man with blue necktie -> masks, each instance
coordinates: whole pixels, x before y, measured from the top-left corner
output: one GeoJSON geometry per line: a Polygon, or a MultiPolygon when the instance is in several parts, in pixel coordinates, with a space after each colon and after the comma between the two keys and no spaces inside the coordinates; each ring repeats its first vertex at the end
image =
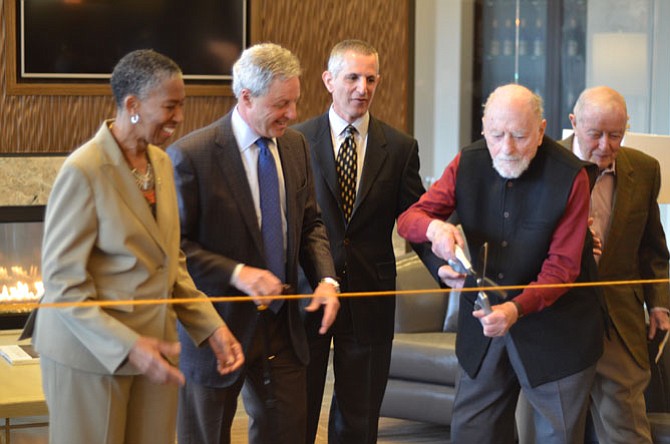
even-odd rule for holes
{"type": "Polygon", "coordinates": [[[307,145],[301,134],[287,128],[296,115],[296,105],[300,95],[300,64],[291,52],[275,44],[259,44],[245,50],[233,68],[233,90],[237,98],[237,106],[221,119],[184,137],[167,149],[174,164],[182,232],[182,247],[186,254],[188,268],[198,288],[210,296],[231,295],[250,295],[249,302],[215,303],[217,310],[241,343],[245,353],[246,365],[241,371],[222,377],[214,372],[216,358],[207,347],[196,348],[183,337],[180,367],[188,380],[179,395],[178,438],[180,444],[230,442],[230,430],[240,390],[250,419],[249,443],[296,443],[304,441],[306,406],[306,368],[309,352],[297,300],[272,300],[266,296],[281,294],[285,285],[296,287],[299,263],[315,288],[314,297],[305,310],[314,311],[323,306],[322,333],[333,323],[339,306],[337,284],[325,229],[317,207],[307,145]]]}

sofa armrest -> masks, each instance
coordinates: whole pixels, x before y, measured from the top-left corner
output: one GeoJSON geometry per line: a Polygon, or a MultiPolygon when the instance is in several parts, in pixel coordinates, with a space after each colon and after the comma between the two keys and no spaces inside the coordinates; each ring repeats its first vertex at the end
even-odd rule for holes
{"type": "Polygon", "coordinates": [[[397,291],[417,290],[416,293],[399,294],[396,299],[395,331],[400,333],[429,332],[438,332],[443,330],[444,323],[449,301],[449,293],[438,291],[431,293],[424,292],[420,290],[440,290],[439,286],[419,258],[415,253],[407,253],[397,259],[396,264],[397,269],[396,286],[397,291]]]}

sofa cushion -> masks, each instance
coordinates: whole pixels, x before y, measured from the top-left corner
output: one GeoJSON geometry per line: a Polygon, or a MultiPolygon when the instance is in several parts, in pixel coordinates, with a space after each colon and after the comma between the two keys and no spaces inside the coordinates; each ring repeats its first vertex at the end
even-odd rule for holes
{"type": "Polygon", "coordinates": [[[397,271],[396,288],[400,293],[396,298],[395,331],[405,333],[442,331],[449,302],[449,293],[442,291],[430,273],[415,253],[408,253],[398,258],[396,264],[397,271]]]}
{"type": "Polygon", "coordinates": [[[422,333],[402,334],[396,333],[393,344],[390,372],[390,378],[402,379],[447,385],[455,385],[458,368],[458,363],[455,352],[456,333],[436,332],[432,333],[422,333]]]}
{"type": "Polygon", "coordinates": [[[442,385],[424,383],[416,381],[408,381],[400,379],[389,379],[381,409],[381,416],[446,425],[450,425],[452,416],[453,404],[455,396],[455,387],[442,385]]]}

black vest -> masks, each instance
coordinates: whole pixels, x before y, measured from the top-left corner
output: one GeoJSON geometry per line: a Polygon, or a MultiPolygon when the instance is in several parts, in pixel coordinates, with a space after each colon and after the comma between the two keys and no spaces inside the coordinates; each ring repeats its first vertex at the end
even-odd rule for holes
{"type": "MultiPolygon", "coordinates": [[[[524,285],[536,280],[549,250],[553,234],[565,210],[574,180],[585,164],[551,139],[546,137],[528,168],[518,179],[503,179],[492,166],[492,159],[483,139],[462,150],[456,185],[457,214],[465,232],[475,269],[481,271],[482,267],[478,253],[484,242],[488,242],[488,261],[486,275],[501,285],[524,285]]],[[[519,320],[510,330],[530,382],[534,386],[573,374],[594,364],[602,353],[604,320],[599,291],[593,287],[571,289],[550,306],[536,313],[531,313],[519,320]]],[[[483,335],[481,324],[472,315],[475,292],[463,292],[460,303],[457,355],[461,364],[471,378],[476,376],[491,340],[483,335]]],[[[596,281],[596,268],[592,253],[592,238],[587,229],[578,282],[596,281]]],[[[518,295],[521,290],[508,292],[508,300],[518,295]]],[[[504,302],[489,294],[492,304],[504,302]]],[[[466,281],[466,286],[476,286],[473,279],[466,281]]]]}

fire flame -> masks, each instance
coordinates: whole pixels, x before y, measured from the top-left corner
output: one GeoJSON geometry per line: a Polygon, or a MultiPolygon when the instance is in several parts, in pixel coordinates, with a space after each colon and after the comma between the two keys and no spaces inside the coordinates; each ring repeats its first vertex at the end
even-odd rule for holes
{"type": "Polygon", "coordinates": [[[0,303],[33,302],[38,300],[44,294],[44,288],[38,267],[34,266],[30,266],[28,271],[19,266],[12,266],[8,268],[0,267],[0,282],[2,286],[0,294],[0,303]]]}

